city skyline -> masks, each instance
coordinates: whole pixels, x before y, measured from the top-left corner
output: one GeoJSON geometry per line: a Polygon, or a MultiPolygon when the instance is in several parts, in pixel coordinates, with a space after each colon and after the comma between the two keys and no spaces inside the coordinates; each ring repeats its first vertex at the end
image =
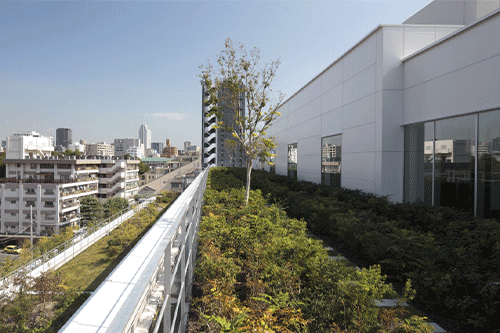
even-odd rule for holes
{"type": "Polygon", "coordinates": [[[37,131],[42,135],[56,137],[56,128],[70,128],[73,132],[73,140],[85,139],[89,142],[112,142],[116,138],[136,137],[138,126],[143,123],[151,127],[153,142],[163,142],[169,137],[173,146],[182,147],[185,140],[201,146],[201,115],[199,65],[207,63],[207,59],[214,60],[224,47],[224,40],[228,37],[237,43],[242,42],[249,48],[260,47],[263,62],[277,58],[282,60],[273,89],[283,91],[287,99],[380,23],[400,23],[431,1],[417,0],[407,2],[381,1],[287,2],[151,2],[43,1],[25,2],[0,12],[0,91],[2,91],[0,137],[4,138],[16,132],[37,131]]]}

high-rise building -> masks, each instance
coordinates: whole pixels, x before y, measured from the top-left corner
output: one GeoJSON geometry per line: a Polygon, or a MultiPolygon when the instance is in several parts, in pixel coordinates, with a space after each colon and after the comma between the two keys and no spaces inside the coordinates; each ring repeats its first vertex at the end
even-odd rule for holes
{"type": "Polygon", "coordinates": [[[147,125],[143,124],[140,126],[139,133],[139,138],[144,147],[145,150],[151,148],[151,131],[147,125]]]}
{"type": "Polygon", "coordinates": [[[66,149],[68,149],[69,145],[72,144],[72,133],[71,129],[67,128],[58,128],[56,131],[56,146],[61,146],[65,148],[66,149]]]}
{"type": "MultiPolygon", "coordinates": [[[[203,85],[202,90],[202,136],[203,140],[202,147],[202,164],[204,168],[209,165],[220,166],[233,166],[240,167],[244,166],[245,157],[238,142],[234,138],[231,131],[226,131],[222,128],[213,128],[218,121],[222,121],[226,126],[234,128],[238,131],[236,127],[235,119],[237,114],[236,110],[230,107],[227,94],[222,90],[218,91],[219,105],[221,107],[222,119],[218,119],[215,115],[208,116],[211,109],[211,105],[205,105],[205,99],[209,97],[209,93],[203,85]]],[[[245,101],[243,93],[239,98],[239,112],[245,113],[245,101]]]]}
{"type": "Polygon", "coordinates": [[[188,150],[186,149],[191,146],[191,142],[190,141],[186,141],[185,143],[184,141],[184,150],[188,150]]]}

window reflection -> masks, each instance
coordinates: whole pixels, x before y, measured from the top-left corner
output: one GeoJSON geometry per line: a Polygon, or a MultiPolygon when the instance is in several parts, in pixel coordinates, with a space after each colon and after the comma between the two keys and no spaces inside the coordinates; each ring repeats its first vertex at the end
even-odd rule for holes
{"type": "Polygon", "coordinates": [[[333,136],[322,138],[322,155],[321,166],[322,184],[329,185],[336,187],[341,187],[341,157],[342,135],[333,136]]]}
{"type": "Polygon", "coordinates": [[[295,144],[289,144],[288,147],[288,177],[290,177],[294,179],[297,179],[297,143],[293,143],[295,144]]]}
{"type": "Polygon", "coordinates": [[[435,146],[435,166],[434,205],[460,208],[466,211],[474,212],[474,188],[475,164],[474,160],[475,148],[475,116],[460,117],[436,121],[435,146]]]}

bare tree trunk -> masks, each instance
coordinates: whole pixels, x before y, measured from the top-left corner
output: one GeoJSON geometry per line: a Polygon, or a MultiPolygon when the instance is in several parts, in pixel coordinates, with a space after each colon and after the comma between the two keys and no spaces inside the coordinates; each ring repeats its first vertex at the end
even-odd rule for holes
{"type": "Polygon", "coordinates": [[[251,175],[252,167],[252,163],[251,159],[250,159],[246,161],[247,174],[246,181],[246,185],[245,202],[245,206],[248,204],[250,188],[251,175]]]}

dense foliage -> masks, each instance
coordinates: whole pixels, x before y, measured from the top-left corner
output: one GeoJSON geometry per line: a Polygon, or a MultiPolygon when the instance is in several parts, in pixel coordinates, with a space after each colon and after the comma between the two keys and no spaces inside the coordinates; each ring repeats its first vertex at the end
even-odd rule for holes
{"type": "MultiPolygon", "coordinates": [[[[256,171],[253,186],[259,188],[273,200],[285,207],[289,217],[306,219],[309,229],[318,234],[327,235],[346,244],[365,262],[381,265],[383,273],[402,281],[410,277],[417,292],[417,299],[435,312],[459,322],[466,331],[500,332],[494,318],[500,314],[500,255],[500,225],[495,219],[480,219],[458,210],[444,207],[432,207],[419,204],[396,204],[389,202],[387,198],[352,190],[334,188],[302,181],[294,181],[284,177],[256,171]]],[[[225,169],[225,176],[244,180],[244,170],[225,169]]]]}
{"type": "MultiPolygon", "coordinates": [[[[269,206],[260,191],[251,191],[249,201],[245,207],[245,191],[242,181],[220,169],[212,169],[204,198],[203,220],[200,226],[199,253],[195,273],[194,297],[189,326],[191,332],[432,332],[422,318],[401,319],[404,307],[389,310],[377,308],[374,300],[389,296],[397,297],[391,286],[386,284],[378,266],[360,270],[346,266],[344,261],[330,259],[319,241],[306,237],[306,224],[303,220],[291,219],[277,206],[269,206]]],[[[405,296],[399,300],[412,298],[412,288],[407,284],[405,296]]]]}

